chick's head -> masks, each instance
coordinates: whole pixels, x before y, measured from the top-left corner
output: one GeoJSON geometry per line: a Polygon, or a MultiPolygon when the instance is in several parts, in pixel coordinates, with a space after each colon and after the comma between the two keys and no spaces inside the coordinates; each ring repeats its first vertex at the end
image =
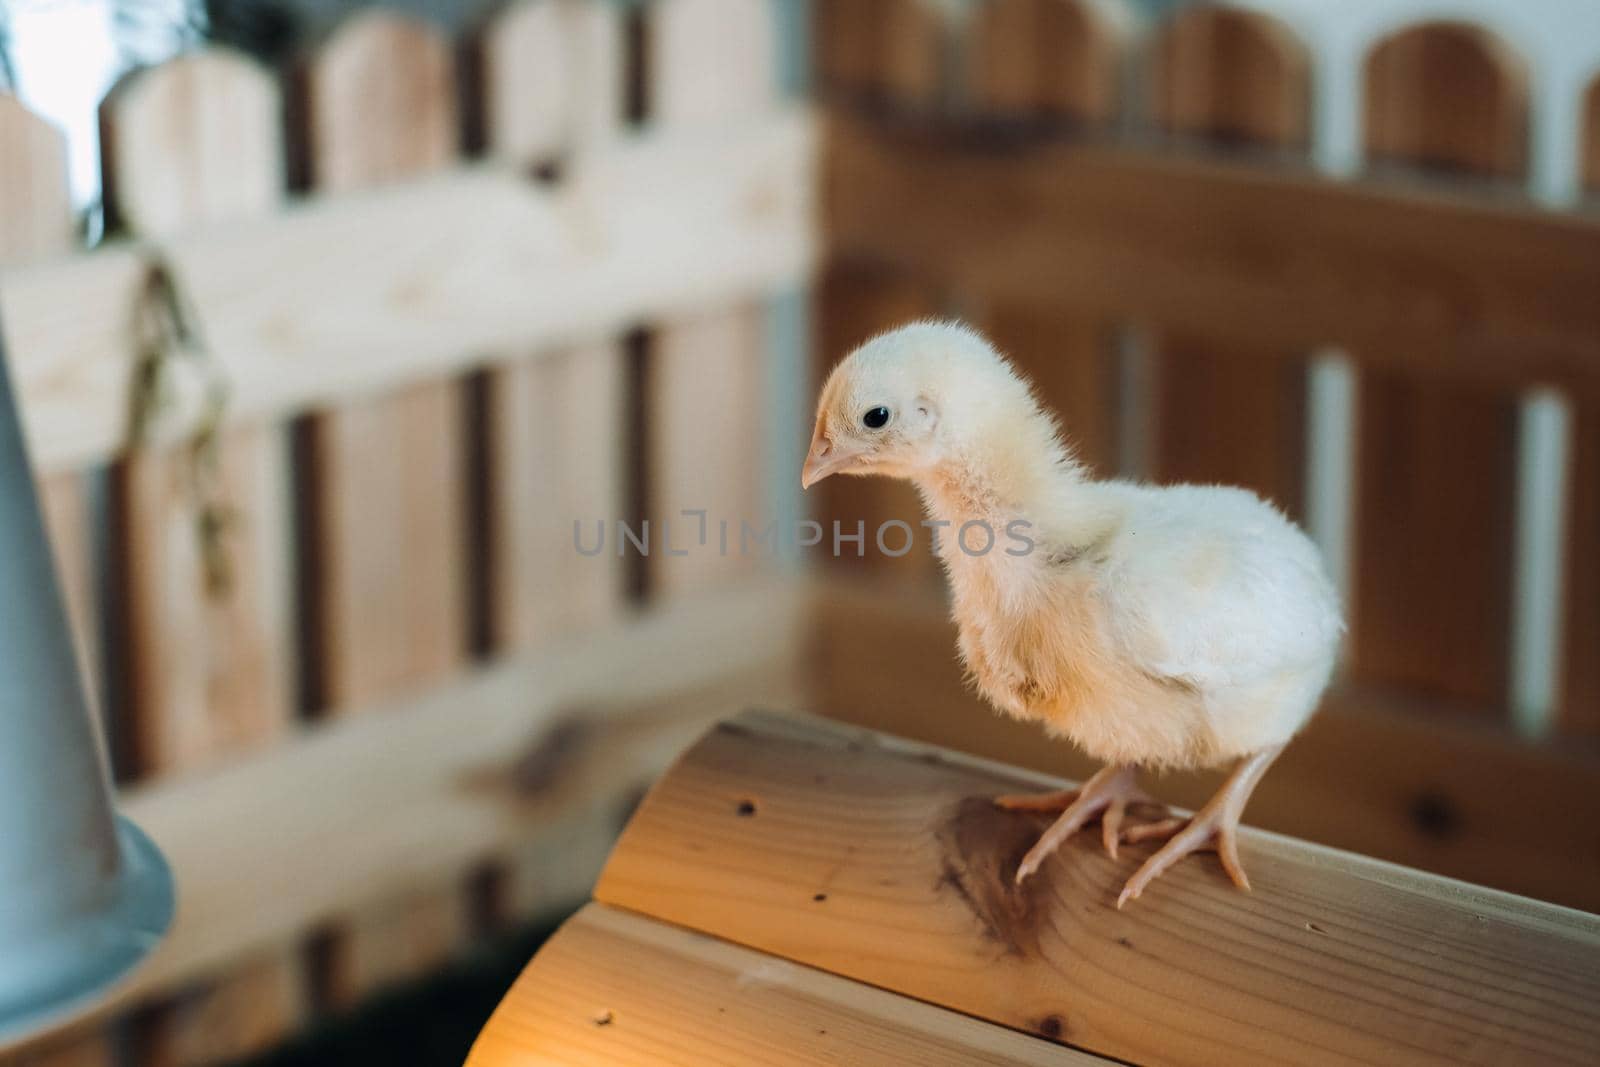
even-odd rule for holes
{"type": "Polygon", "coordinates": [[[852,352],[832,370],[821,392],[813,435],[801,479],[805,488],[833,474],[872,475],[913,478],[936,467],[954,452],[963,451],[1000,412],[1034,409],[1028,387],[981,336],[957,322],[918,322],[877,336],[852,352]]]}

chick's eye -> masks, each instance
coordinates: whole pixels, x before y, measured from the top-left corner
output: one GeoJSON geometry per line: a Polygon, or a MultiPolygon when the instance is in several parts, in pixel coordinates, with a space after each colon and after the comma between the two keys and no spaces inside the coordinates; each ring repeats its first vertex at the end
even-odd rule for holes
{"type": "Polygon", "coordinates": [[[868,410],[862,415],[862,422],[868,429],[879,429],[886,425],[890,417],[889,409],[883,406],[879,406],[868,410]]]}

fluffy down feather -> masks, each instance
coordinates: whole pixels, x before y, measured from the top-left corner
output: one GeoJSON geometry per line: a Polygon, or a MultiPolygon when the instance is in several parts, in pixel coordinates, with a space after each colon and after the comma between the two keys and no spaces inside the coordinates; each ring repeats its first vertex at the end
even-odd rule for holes
{"type": "MultiPolygon", "coordinates": [[[[1312,714],[1329,679],[1342,627],[1338,599],[1312,543],[1276,509],[1243,489],[1215,486],[1151,486],[1086,478],[1024,379],[979,335],[955,323],[923,322],[877,337],[850,355],[830,375],[820,400],[806,482],[834,473],[906,477],[918,486],[931,520],[945,524],[939,552],[949,579],[962,656],[975,684],[1000,710],[1040,723],[1109,763],[1165,767],[1210,766],[1287,742],[1312,714]],[[1001,535],[987,553],[970,552],[956,533],[977,522],[1001,535]],[[1027,552],[1002,534],[1022,530],[1034,546],[1027,552]],[[887,407],[888,423],[871,427],[865,413],[887,407]]],[[[979,546],[986,539],[975,529],[965,544],[979,546]]]]}

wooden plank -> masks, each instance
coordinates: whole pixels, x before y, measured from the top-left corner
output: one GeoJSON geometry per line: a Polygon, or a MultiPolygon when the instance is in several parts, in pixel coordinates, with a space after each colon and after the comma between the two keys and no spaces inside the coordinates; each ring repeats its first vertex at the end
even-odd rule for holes
{"type": "Polygon", "coordinates": [[[1115,910],[1115,892],[1139,857],[1105,857],[1093,835],[1080,835],[1021,889],[1010,875],[1046,820],[997,811],[993,795],[1040,788],[1040,776],[817,720],[750,712],[711,731],[682,758],[643,803],[602,874],[596,900],[1125,1062],[1237,1063],[1351,1060],[1457,1063],[1588,1062],[1600,1037],[1600,919],[1255,831],[1242,841],[1256,891],[1239,893],[1214,864],[1180,864],[1133,908],[1115,910]]]}
{"type": "MultiPolygon", "coordinates": [[[[1502,707],[1508,694],[1517,407],[1513,392],[1462,389],[1440,379],[1370,366],[1356,353],[1359,368],[1354,561],[1348,648],[1351,673],[1365,680],[1397,685],[1487,707],[1502,707]]],[[[1520,64],[1485,30],[1455,24],[1427,24],[1400,31],[1374,47],[1365,65],[1367,155],[1382,167],[1408,163],[1466,173],[1510,178],[1523,175],[1525,163],[1525,92],[1520,64]]]]}
{"type": "MultiPolygon", "coordinates": [[[[127,649],[126,712],[121,738],[134,777],[191,772],[285,737],[294,715],[290,641],[286,445],[278,431],[256,424],[218,436],[213,456],[198,460],[189,443],[133,452],[113,472],[119,578],[121,640],[127,649]],[[224,508],[228,525],[219,535],[226,583],[217,587],[202,546],[202,508],[224,508]],[[213,501],[195,488],[196,462],[215,462],[220,492],[213,501]]],[[[252,61],[224,50],[186,55],[122,79],[101,106],[103,191],[114,227],[159,241],[197,225],[269,214],[285,198],[281,99],[275,78],[252,61]]],[[[284,1040],[303,1020],[301,969],[292,947],[282,946],[214,982],[142,1011],[138,1022],[141,1067],[215,1063],[254,1055],[284,1040]]]]}
{"type": "MultiPolygon", "coordinates": [[[[1600,625],[1600,563],[1590,548],[1600,541],[1600,403],[1590,396],[1581,396],[1574,403],[1569,473],[1569,497],[1564,558],[1567,578],[1564,594],[1564,652],[1558,700],[1557,728],[1563,733],[1600,736],[1600,625]]],[[[1595,77],[1586,95],[1583,116],[1581,185],[1590,198],[1600,198],[1600,76],[1595,77]]]]}
{"type": "MultiPolygon", "coordinates": [[[[1592,849],[1572,847],[1570,826],[1546,816],[1549,811],[1592,812],[1600,755],[1565,745],[1528,743],[1513,736],[1508,725],[1466,720],[1451,709],[1346,685],[1332,690],[1322,711],[1287,750],[1253,797],[1247,819],[1257,827],[1589,911],[1600,911],[1600,859],[1592,849]]],[[[1087,778],[1099,765],[1067,743],[1049,742],[1035,726],[1001,717],[968,687],[955,654],[955,631],[942,600],[873,588],[837,586],[821,593],[816,612],[806,704],[839,719],[1060,776],[1087,778]]],[[[1213,795],[1221,777],[1214,773],[1165,774],[1151,787],[1165,799],[1197,808],[1213,795]]]]}
{"type": "Polygon", "coordinates": [[[544,832],[598,807],[615,811],[641,791],[714,718],[748,706],[793,704],[795,668],[810,597],[794,584],[760,582],[751,587],[692,597],[597,635],[559,640],[530,656],[479,670],[372,711],[305,728],[281,744],[208,774],[149,782],[128,790],[121,808],[159,843],[183,888],[173,929],[148,962],[97,1016],[160,993],[182,989],[268,947],[320,928],[345,923],[371,905],[451,880],[490,859],[539,842],[544,832]]]}
{"type": "MultiPolygon", "coordinates": [[[[164,249],[183,277],[234,393],[230,418],[267,419],[448,374],[480,363],[485,353],[522,345],[550,350],[620,332],[639,321],[768,293],[803,280],[817,254],[813,182],[818,132],[802,109],[790,108],[753,121],[712,128],[649,132],[588,149],[574,162],[571,176],[552,189],[496,167],[464,167],[399,185],[302,202],[266,220],[229,223],[173,238],[164,249]]],[[[129,374],[137,355],[127,325],[143,292],[146,261],[136,241],[114,243],[90,254],[0,272],[0,319],[19,383],[33,455],[46,472],[106,460],[125,442],[129,374]]]]}
{"type": "MultiPolygon", "coordinates": [[[[342,404],[302,426],[311,515],[307,545],[312,643],[305,653],[311,661],[312,713],[335,718],[446,677],[466,661],[468,623],[465,393],[459,381],[442,379],[342,404]]],[[[458,155],[455,68],[449,43],[429,25],[376,10],[350,19],[308,61],[302,73],[299,138],[309,186],[335,193],[393,182],[448,167],[458,155]]],[[[322,1008],[344,1009],[384,985],[423,974],[459,943],[461,905],[454,887],[433,886],[408,898],[376,902],[330,940],[313,980],[322,1008]]]]}
{"type": "MultiPolygon", "coordinates": [[[[942,51],[946,29],[934,8],[917,0],[887,0],[866,4],[846,0],[813,3],[814,59],[824,93],[833,97],[909,109],[932,109],[943,91],[942,51]]],[[[918,526],[924,513],[914,487],[884,478],[830,478],[807,494],[810,515],[821,525],[821,543],[809,552],[827,568],[847,573],[867,570],[926,587],[939,581],[938,564],[925,531],[918,526]],[[904,521],[919,535],[910,552],[901,552],[901,532],[884,524],[904,521]],[[885,530],[885,545],[878,544],[877,531],[885,530]],[[862,543],[843,541],[861,532],[862,543]],[[835,531],[842,537],[835,549],[835,531]]],[[[813,347],[813,390],[804,402],[813,402],[832,366],[869,338],[911,320],[936,315],[944,301],[939,291],[916,282],[908,271],[888,271],[871,263],[834,257],[826,264],[813,293],[816,335],[813,347]]]]}
{"type": "MultiPolygon", "coordinates": [[[[490,648],[500,651],[531,649],[558,634],[602,625],[622,609],[624,593],[622,559],[604,543],[595,555],[578,554],[573,524],[581,522],[592,532],[596,523],[608,528],[624,514],[625,360],[619,344],[599,341],[549,352],[532,351],[487,369],[482,383],[486,423],[480,430],[486,462],[488,553],[485,584],[490,648]]],[[[548,164],[580,146],[617,137],[622,119],[622,37],[618,10],[602,5],[561,0],[535,0],[514,5],[497,14],[474,39],[469,102],[483,133],[483,150],[493,159],[525,169],[548,164]]]]}
{"type": "MultiPolygon", "coordinates": [[[[12,96],[0,93],[0,267],[9,267],[60,254],[76,246],[77,238],[68,182],[64,139],[52,125],[30,112],[12,96]]],[[[80,472],[52,471],[39,477],[38,489],[78,653],[92,694],[103,693],[98,646],[98,620],[91,514],[87,482],[80,472]]],[[[8,355],[15,387],[22,391],[26,386],[16,381],[17,353],[8,355]]]]}
{"type": "Polygon", "coordinates": [[[1473,190],[1334,181],[1295,170],[1063,140],[1019,131],[876,121],[835,112],[823,158],[824,209],[831,252],[917,273],[925,284],[1137,320],[1293,353],[1324,344],[1347,348],[1365,363],[1483,382],[1551,383],[1593,390],[1600,353],[1600,219],[1531,208],[1511,194],[1487,198],[1473,190]]]}
{"type": "MultiPolygon", "coordinates": [[[[1152,476],[1158,481],[1237,484],[1252,489],[1297,517],[1304,513],[1306,367],[1293,353],[1259,353],[1197,335],[1167,332],[1156,341],[1152,457],[1152,476]]],[[[1308,143],[1310,74],[1306,50],[1282,24],[1266,15],[1223,7],[1201,6],[1182,9],[1159,28],[1149,67],[1152,126],[1170,135],[1256,149],[1303,151],[1308,143]]]]}
{"type": "Polygon", "coordinates": [[[825,1062],[894,1066],[1099,1064],[1105,1061],[899,996],[601,905],[591,905],[567,922],[542,948],[496,1010],[468,1056],[467,1067],[493,1067],[509,1063],[655,1065],[743,1067],[750,1064],[803,1067],[825,1062]]]}
{"type": "MultiPolygon", "coordinates": [[[[647,593],[668,596],[749,575],[764,562],[758,554],[742,552],[738,541],[742,522],[758,531],[767,525],[765,438],[769,360],[766,313],[760,304],[724,306],[658,324],[649,342],[644,373],[645,508],[656,535],[647,562],[647,593]]],[[[662,0],[647,9],[646,106],[648,121],[661,128],[706,126],[759,117],[777,107],[778,80],[775,12],[772,0],[662,0]]]]}
{"type": "MultiPolygon", "coordinates": [[[[1104,133],[1119,116],[1122,34],[1105,9],[1091,0],[1006,0],[980,7],[971,42],[971,94],[977,107],[987,114],[1010,119],[1036,117],[1058,125],[1104,133]]],[[[1103,477],[1118,474],[1119,366],[1114,356],[1115,332],[1108,322],[1041,307],[1010,305],[1001,297],[989,301],[977,317],[990,337],[1030,375],[1042,400],[1058,414],[1078,457],[1103,477]]]]}

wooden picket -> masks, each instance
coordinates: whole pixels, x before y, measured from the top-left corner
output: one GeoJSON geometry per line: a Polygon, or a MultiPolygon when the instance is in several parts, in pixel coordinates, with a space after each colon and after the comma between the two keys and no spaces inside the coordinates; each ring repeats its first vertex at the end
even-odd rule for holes
{"type": "MultiPolygon", "coordinates": [[[[920,111],[935,107],[941,95],[943,26],[934,10],[917,0],[888,0],[870,5],[843,0],[820,0],[814,6],[813,46],[818,89],[826,98],[875,102],[920,111]]],[[[921,504],[913,487],[898,481],[834,477],[809,490],[810,513],[821,526],[821,543],[813,550],[830,568],[850,572],[864,568],[893,580],[931,586],[938,578],[937,566],[920,528],[921,504]],[[874,534],[892,520],[907,522],[918,535],[912,551],[902,553],[894,531],[886,535],[887,552],[880,547],[874,534]],[[835,527],[846,537],[864,531],[864,543],[834,541],[835,527]]],[[[918,282],[906,271],[885,271],[872,264],[837,260],[828,264],[816,288],[812,386],[819,388],[834,363],[871,336],[907,321],[940,313],[943,295],[918,282]]]]}
{"type": "MultiPolygon", "coordinates": [[[[1586,390],[1573,397],[1574,411],[1568,483],[1569,499],[1565,536],[1564,641],[1557,722],[1563,733],[1600,736],[1600,657],[1594,653],[1600,646],[1600,562],[1590,548],[1600,542],[1600,393],[1586,390]]],[[[1600,76],[1594,78],[1585,96],[1581,132],[1580,183],[1586,197],[1600,197],[1600,76]]]]}
{"type": "MultiPolygon", "coordinates": [[[[283,739],[294,717],[289,590],[286,443],[280,431],[258,423],[219,433],[208,454],[192,455],[192,443],[135,449],[114,468],[116,543],[128,676],[123,720],[133,776],[148,777],[192,771],[283,739]],[[223,497],[209,501],[196,486],[196,463],[215,463],[223,497]],[[221,529],[203,529],[206,508],[223,508],[221,529]]],[[[160,241],[187,228],[271,213],[285,197],[280,89],[270,73],[242,56],[216,51],[191,54],[124,78],[103,103],[101,116],[104,199],[114,227],[160,241]]],[[[302,969],[291,946],[278,946],[223,977],[140,1014],[140,1061],[150,1067],[179,1067],[234,1059],[272,1047],[300,1027],[303,1019],[302,969]]],[[[184,356],[169,352],[164,358],[180,364],[184,356]]]]}
{"type": "MultiPolygon", "coordinates": [[[[1509,628],[1517,409],[1515,396],[1503,390],[1472,388],[1363,363],[1360,369],[1355,561],[1349,646],[1352,671],[1360,678],[1437,694],[1488,710],[1506,707],[1509,675],[1509,628]]],[[[1380,170],[1414,166],[1508,180],[1524,173],[1526,120],[1522,71],[1507,49],[1484,30],[1439,22],[1404,29],[1373,47],[1365,67],[1366,146],[1369,160],[1380,170]]]]}
{"type": "Polygon", "coordinates": [[[811,6],[814,14],[813,51],[817,87],[825,97],[919,110],[932,108],[942,95],[946,38],[945,25],[925,0],[876,0],[870,4],[854,0],[816,0],[811,6]]]}
{"type": "MultiPolygon", "coordinates": [[[[1157,480],[1238,484],[1256,491],[1298,518],[1303,512],[1306,394],[1306,366],[1291,353],[1261,352],[1236,342],[1219,342],[1202,334],[1166,331],[1155,342],[1150,476],[1157,480]]],[[[1264,15],[1221,7],[1199,6],[1182,9],[1156,31],[1149,72],[1152,125],[1166,134],[1219,146],[1288,151],[1303,150],[1309,141],[1309,62],[1303,47],[1285,27],[1264,15]]]]}
{"type": "MultiPolygon", "coordinates": [[[[574,551],[574,521],[608,526],[625,513],[624,461],[630,429],[625,423],[625,362],[622,347],[614,338],[600,338],[559,351],[530,353],[487,369],[483,384],[485,478],[487,482],[486,604],[489,645],[497,652],[527,651],[563,634],[591,629],[615,618],[623,603],[623,567],[608,538],[598,555],[582,556],[574,551]]],[[[531,0],[501,11],[475,38],[471,103],[488,158],[529,170],[562,162],[576,150],[617,136],[622,120],[623,39],[619,12],[593,4],[531,0]]]]}
{"type": "MultiPolygon", "coordinates": [[[[764,396],[770,359],[765,311],[758,303],[709,309],[658,326],[649,340],[643,378],[645,508],[653,529],[648,558],[647,587],[652,595],[673,595],[750,573],[764,561],[740,543],[743,526],[759,531],[769,522],[765,499],[764,396]]],[[[746,120],[772,112],[778,98],[776,11],[771,0],[660,0],[647,10],[646,115],[653,129],[669,129],[746,120]]]]}
{"type": "MultiPolygon", "coordinates": [[[[305,429],[304,470],[312,500],[306,552],[313,623],[313,714],[340,716],[448,676],[465,663],[467,624],[464,394],[460,383],[446,379],[351,403],[312,417],[305,429]]],[[[297,136],[305,181],[318,192],[345,192],[414,177],[446,167],[458,157],[458,114],[451,47],[441,34],[425,24],[374,10],[351,19],[320,47],[301,72],[297,136]]],[[[464,918],[461,901],[451,887],[407,887],[408,897],[365,911],[345,936],[336,930],[315,955],[317,994],[325,1006],[347,1006],[369,990],[433,968],[457,946],[464,918]]]]}
{"type": "MultiPolygon", "coordinates": [[[[1103,136],[1120,116],[1124,34],[1103,5],[1084,0],[1003,0],[983,5],[968,42],[972,63],[970,93],[974,107],[989,116],[1013,119],[1038,118],[1103,136]]],[[[1118,334],[1106,320],[1032,305],[1012,306],[996,300],[980,312],[979,320],[1001,349],[1018,361],[1035,383],[1042,400],[1058,414],[1079,458],[1101,477],[1119,473],[1119,362],[1115,355],[1118,334]]]]}

